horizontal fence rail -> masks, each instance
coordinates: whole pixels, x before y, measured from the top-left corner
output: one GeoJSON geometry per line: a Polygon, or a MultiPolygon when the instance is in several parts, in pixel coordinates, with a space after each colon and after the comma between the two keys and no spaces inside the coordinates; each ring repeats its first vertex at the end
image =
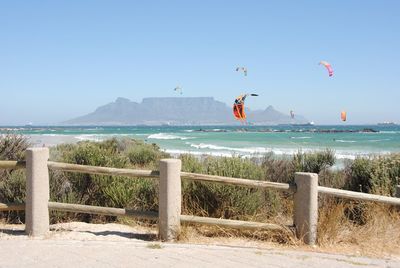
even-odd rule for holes
{"type": "Polygon", "coordinates": [[[254,180],[221,176],[202,174],[185,172],[181,172],[181,177],[187,179],[197,181],[215,182],[220,183],[232,185],[244,186],[258,188],[270,188],[283,191],[292,192],[292,193],[296,191],[296,186],[288,184],[265,181],[254,180]]]}
{"type": "Polygon", "coordinates": [[[113,216],[127,216],[144,219],[154,220],[158,220],[158,212],[144,211],[140,211],[122,208],[118,208],[104,207],[84,205],[53,202],[48,202],[48,206],[50,210],[60,211],[67,212],[82,213],[95,214],[113,216]]]}
{"type": "Polygon", "coordinates": [[[288,228],[293,226],[286,226],[286,227],[276,224],[245,221],[233,220],[215,218],[186,215],[180,215],[180,219],[182,223],[201,224],[217,226],[232,228],[243,229],[263,230],[278,231],[288,231],[288,228]]]}
{"type": "Polygon", "coordinates": [[[25,204],[23,203],[0,203],[0,211],[24,211],[25,209],[25,204]]]}
{"type": "Polygon", "coordinates": [[[364,201],[370,201],[383,203],[393,205],[400,205],[400,198],[392,197],[377,195],[358,192],[344,190],[326,187],[319,186],[318,188],[318,192],[320,193],[329,195],[343,198],[348,199],[364,201]]]}
{"type": "Polygon", "coordinates": [[[153,170],[146,170],[114,168],[104,167],[92,166],[73,164],[62,163],[56,162],[48,161],[48,165],[49,169],[70,172],[85,173],[89,174],[104,175],[109,175],[129,177],[142,177],[159,178],[159,171],[153,170]]]}
{"type": "Polygon", "coordinates": [[[0,169],[22,169],[26,167],[26,162],[24,161],[0,161],[0,169]]]}

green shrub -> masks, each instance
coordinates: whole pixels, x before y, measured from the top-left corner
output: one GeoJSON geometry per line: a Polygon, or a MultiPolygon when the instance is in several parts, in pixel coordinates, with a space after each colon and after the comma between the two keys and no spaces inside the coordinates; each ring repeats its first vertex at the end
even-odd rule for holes
{"type": "Polygon", "coordinates": [[[342,170],[332,170],[326,169],[324,170],[323,170],[319,173],[318,182],[319,185],[322,186],[340,189],[346,189],[347,185],[347,178],[344,171],[342,170]]]}
{"type": "MultiPolygon", "coordinates": [[[[25,202],[26,190],[26,185],[25,170],[0,170],[0,202],[9,203],[21,203],[25,202]]],[[[30,145],[26,137],[25,136],[9,133],[0,135],[0,160],[25,160],[25,151],[30,145]]],[[[0,216],[6,217],[11,222],[19,221],[24,218],[24,212],[15,212],[12,211],[0,213],[0,216]]]]}
{"type": "Polygon", "coordinates": [[[16,170],[9,173],[5,176],[0,179],[0,202],[11,203],[24,203],[26,194],[26,176],[24,170],[16,170]]]}
{"type": "Polygon", "coordinates": [[[182,171],[194,173],[203,173],[203,165],[199,158],[198,158],[195,156],[188,154],[181,154],[179,158],[182,162],[182,171]]]}
{"type": "Polygon", "coordinates": [[[356,158],[353,162],[347,169],[348,183],[348,188],[357,191],[361,190],[364,192],[385,195],[394,195],[395,191],[395,187],[398,183],[400,176],[400,154],[394,154],[386,156],[381,156],[366,158],[356,158]]]}
{"type": "MultiPolygon", "coordinates": [[[[94,175],[81,173],[51,172],[51,199],[59,201],[98,206],[143,209],[143,210],[156,209],[158,200],[157,185],[152,181],[147,178],[140,178],[134,179],[115,176],[94,175]]],[[[139,165],[143,168],[152,168],[158,165],[158,159],[166,155],[155,145],[144,144],[143,142],[130,139],[113,139],[102,142],[85,142],[69,145],[61,145],[51,149],[51,157],[56,161],[78,164],[97,166],[102,166],[120,168],[130,168],[139,165]]],[[[53,215],[58,221],[72,217],[76,217],[84,221],[91,221],[100,217],[77,214],[63,213],[65,214],[58,213],[53,215]]]]}
{"type": "MultiPolygon", "coordinates": [[[[183,208],[186,213],[199,214],[207,216],[215,217],[234,218],[239,219],[248,217],[259,213],[267,206],[262,202],[265,200],[264,191],[256,189],[239,186],[225,185],[216,183],[198,182],[189,182],[183,183],[183,208]]],[[[264,176],[262,168],[249,159],[234,157],[207,157],[201,161],[192,156],[181,156],[185,171],[230,177],[258,180],[262,180],[264,176]]]]}
{"type": "Polygon", "coordinates": [[[305,153],[299,152],[293,156],[293,162],[295,169],[295,171],[300,172],[304,172],[319,173],[329,167],[334,165],[335,161],[334,151],[330,150],[329,148],[324,151],[311,152],[305,153]]]}
{"type": "Polygon", "coordinates": [[[261,166],[264,172],[265,180],[274,182],[287,183],[293,183],[294,179],[294,174],[295,170],[294,161],[291,159],[286,157],[284,158],[278,158],[272,154],[267,154],[262,158],[261,166]]]}
{"type": "Polygon", "coordinates": [[[30,144],[25,136],[20,135],[11,133],[8,133],[0,135],[0,160],[21,160],[25,159],[25,151],[30,145],[30,144]]]}
{"type": "Polygon", "coordinates": [[[130,149],[127,154],[130,161],[133,165],[145,166],[151,164],[151,163],[155,163],[159,156],[159,153],[152,148],[147,147],[143,146],[138,146],[130,149]]]}
{"type": "Polygon", "coordinates": [[[158,161],[163,158],[169,157],[169,155],[161,151],[159,147],[155,144],[146,144],[140,141],[136,141],[135,143],[130,145],[126,150],[126,154],[131,164],[135,166],[153,168],[158,168],[158,161]]]}
{"type": "Polygon", "coordinates": [[[231,177],[249,179],[258,180],[262,180],[264,176],[264,173],[261,167],[253,162],[249,159],[237,157],[207,157],[204,162],[204,168],[206,173],[212,175],[218,175],[220,176],[231,177]]]}

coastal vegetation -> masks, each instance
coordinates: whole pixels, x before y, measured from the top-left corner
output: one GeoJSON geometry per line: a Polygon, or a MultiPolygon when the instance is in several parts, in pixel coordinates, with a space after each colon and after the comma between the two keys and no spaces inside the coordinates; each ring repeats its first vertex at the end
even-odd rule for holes
{"type": "MultiPolygon", "coordinates": [[[[400,177],[400,154],[355,159],[347,163],[343,169],[331,169],[335,162],[334,151],[327,149],[319,152],[299,152],[291,157],[279,158],[270,153],[261,158],[221,157],[204,156],[200,157],[184,153],[178,157],[182,160],[182,170],[189,172],[277,182],[293,183],[295,171],[319,173],[319,184],[323,186],[393,196],[400,177]]],[[[293,207],[292,195],[275,191],[184,180],[182,191],[183,197],[182,214],[222,218],[291,224],[293,207]]],[[[350,243],[361,244],[391,237],[389,244],[385,241],[385,246],[400,250],[400,215],[395,207],[355,201],[348,201],[327,197],[320,197],[318,243],[322,245],[333,243],[350,243]]],[[[139,210],[158,211],[158,184],[156,180],[147,178],[129,179],[117,176],[105,176],[51,171],[50,176],[50,200],[54,201],[98,206],[121,207],[139,210]]],[[[132,139],[112,139],[101,142],[80,142],[76,144],[63,144],[50,148],[50,160],[54,161],[86,165],[123,168],[158,169],[158,161],[169,156],[156,145],[132,139]]],[[[25,170],[9,170],[0,172],[0,202],[8,203],[21,202],[25,199],[25,170]]],[[[30,145],[23,136],[8,134],[0,137],[0,160],[23,160],[25,149],[30,145]]],[[[226,230],[198,227],[195,231],[205,235],[243,235],[260,239],[292,244],[301,243],[283,234],[226,230]]],[[[114,217],[100,216],[76,213],[51,212],[51,223],[76,220],[90,222],[128,221],[114,217]]],[[[1,217],[9,222],[24,222],[24,212],[2,212],[1,217]]],[[[155,224],[145,220],[144,224],[155,224]]]]}

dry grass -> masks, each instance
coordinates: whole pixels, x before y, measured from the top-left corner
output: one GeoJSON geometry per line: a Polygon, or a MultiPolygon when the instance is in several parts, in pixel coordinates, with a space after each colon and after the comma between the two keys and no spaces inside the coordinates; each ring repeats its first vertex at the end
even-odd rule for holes
{"type": "MultiPolygon", "coordinates": [[[[256,231],[247,231],[224,228],[215,226],[187,225],[182,226],[182,232],[180,238],[180,242],[191,243],[218,244],[240,246],[245,246],[265,248],[299,248],[306,250],[336,253],[340,253],[359,256],[384,257],[393,256],[400,258],[400,210],[389,206],[371,203],[347,202],[339,201],[332,198],[321,200],[321,206],[319,209],[318,242],[316,247],[309,247],[296,238],[291,229],[288,233],[280,232],[256,231]]],[[[292,220],[288,214],[276,216],[268,221],[278,223],[289,222],[292,220]]]]}
{"type": "Polygon", "coordinates": [[[347,253],[375,256],[382,256],[395,255],[400,256],[400,215],[397,209],[389,206],[371,203],[345,202],[338,202],[332,199],[325,202],[324,206],[320,208],[319,214],[318,237],[318,244],[322,249],[326,249],[330,251],[343,251],[347,253]]]}
{"type": "Polygon", "coordinates": [[[272,248],[281,248],[296,247],[296,240],[293,235],[278,232],[258,231],[242,231],[214,226],[184,225],[181,230],[181,234],[179,238],[179,243],[211,244],[209,245],[223,245],[243,247],[272,248]]]}

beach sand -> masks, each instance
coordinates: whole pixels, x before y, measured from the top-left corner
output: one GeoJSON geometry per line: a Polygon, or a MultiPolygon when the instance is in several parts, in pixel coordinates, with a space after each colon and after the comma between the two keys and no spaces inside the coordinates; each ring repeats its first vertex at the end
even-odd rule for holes
{"type": "Polygon", "coordinates": [[[106,224],[91,224],[79,222],[72,222],[51,225],[51,232],[44,237],[33,238],[24,234],[24,225],[0,224],[0,250],[2,254],[0,260],[0,267],[127,267],[249,267],[367,267],[400,267],[400,256],[384,256],[366,257],[356,252],[333,253],[316,247],[309,247],[301,246],[291,247],[239,238],[206,238],[190,242],[186,241],[180,241],[176,243],[162,243],[158,241],[156,228],[150,228],[139,226],[130,226],[112,223],[106,224]]]}

